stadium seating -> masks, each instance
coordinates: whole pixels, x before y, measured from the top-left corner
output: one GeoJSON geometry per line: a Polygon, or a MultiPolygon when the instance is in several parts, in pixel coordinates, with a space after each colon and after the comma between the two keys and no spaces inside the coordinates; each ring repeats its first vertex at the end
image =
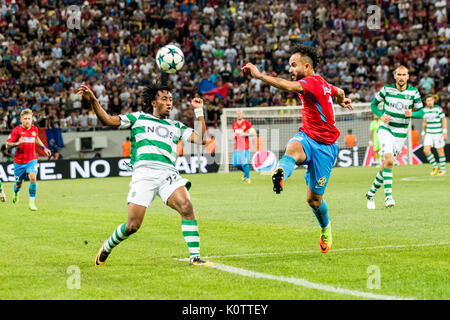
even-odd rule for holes
{"type": "Polygon", "coordinates": [[[265,86],[256,79],[245,81],[240,72],[241,65],[248,61],[255,62],[264,72],[275,75],[287,76],[286,66],[290,47],[299,42],[320,47],[323,59],[317,71],[334,84],[344,88],[352,99],[362,102],[371,100],[375,92],[384,84],[393,80],[391,71],[399,64],[407,65],[411,76],[410,83],[420,88],[422,94],[432,92],[437,94],[439,103],[447,114],[450,107],[448,65],[450,31],[448,5],[445,0],[431,1],[386,0],[382,1],[286,1],[282,0],[250,2],[208,0],[194,1],[135,1],[91,0],[87,1],[23,0],[5,0],[0,6],[0,131],[9,132],[17,123],[20,110],[29,106],[34,110],[36,123],[43,128],[60,127],[63,132],[98,129],[100,125],[93,114],[83,111],[82,101],[74,92],[81,83],[89,83],[108,112],[114,114],[127,113],[142,107],[140,89],[161,75],[154,62],[154,56],[159,47],[172,42],[179,43],[185,54],[186,64],[182,72],[161,77],[171,83],[176,90],[174,97],[176,106],[170,117],[189,124],[193,123],[194,114],[187,109],[189,99],[196,92],[202,80],[208,80],[216,88],[228,88],[226,98],[218,95],[206,103],[208,125],[218,127],[222,107],[288,105],[296,98],[265,86]],[[381,16],[379,28],[372,30],[368,29],[368,6],[380,2],[381,16]],[[79,29],[67,22],[74,17],[68,7],[73,4],[79,6],[81,13],[79,29]]]}

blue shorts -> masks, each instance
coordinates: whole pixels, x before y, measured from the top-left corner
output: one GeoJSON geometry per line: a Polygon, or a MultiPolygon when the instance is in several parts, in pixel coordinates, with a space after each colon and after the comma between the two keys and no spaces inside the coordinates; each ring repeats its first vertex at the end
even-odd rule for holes
{"type": "Polygon", "coordinates": [[[38,163],[37,159],[35,159],[25,164],[18,164],[14,163],[14,171],[15,181],[18,183],[22,182],[27,176],[29,173],[33,172],[37,174],[38,172],[38,163]]]}
{"type": "Polygon", "coordinates": [[[240,165],[249,164],[250,162],[250,150],[235,150],[233,156],[233,165],[240,165]]]}
{"type": "Polygon", "coordinates": [[[306,160],[302,163],[308,166],[305,176],[306,183],[313,192],[320,195],[324,194],[332,169],[336,161],[338,152],[338,146],[337,142],[331,145],[319,143],[311,138],[305,133],[303,131],[299,131],[288,143],[288,144],[293,141],[297,141],[301,143],[306,155],[306,160]]]}

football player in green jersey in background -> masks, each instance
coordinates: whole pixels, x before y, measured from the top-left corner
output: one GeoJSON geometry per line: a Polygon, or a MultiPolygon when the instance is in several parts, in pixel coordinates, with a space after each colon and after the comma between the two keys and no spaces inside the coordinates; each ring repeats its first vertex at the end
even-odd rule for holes
{"type": "Polygon", "coordinates": [[[375,209],[374,195],[383,184],[385,195],[385,205],[387,208],[395,206],[395,202],[392,195],[393,168],[395,159],[400,153],[406,141],[409,123],[411,118],[422,118],[423,116],[421,97],[419,91],[415,88],[407,83],[409,76],[408,70],[405,66],[400,66],[395,69],[394,74],[395,83],[385,85],[380,91],[376,93],[375,97],[371,104],[371,108],[373,113],[380,117],[381,122],[378,131],[378,135],[381,147],[380,151],[383,161],[381,168],[376,177],[370,189],[366,195],[368,209],[375,209]],[[379,110],[378,105],[383,103],[382,110],[379,110]],[[412,112],[413,107],[419,111],[412,112]]]}
{"type": "Polygon", "coordinates": [[[103,266],[112,249],[139,229],[143,220],[147,208],[157,194],[169,207],[179,212],[182,218],[181,225],[182,232],[190,253],[190,263],[194,265],[211,265],[211,263],[200,259],[200,242],[197,222],[188,191],[191,183],[187,180],[182,178],[175,168],[176,148],[179,140],[192,143],[205,144],[205,137],[206,127],[203,114],[203,100],[195,97],[191,102],[196,117],[200,125],[195,131],[180,122],[168,119],[170,112],[173,107],[173,100],[170,87],[158,83],[154,83],[143,90],[144,112],[140,111],[125,115],[109,115],[100,105],[96,97],[89,87],[82,85],[76,92],[87,100],[102,123],[111,127],[130,128],[131,153],[130,157],[133,173],[127,200],[128,204],[128,222],[121,224],[105,242],[100,249],[95,260],[95,265],[103,266]]]}
{"type": "Polygon", "coordinates": [[[422,138],[424,147],[423,150],[428,161],[432,164],[433,168],[430,174],[432,176],[436,175],[440,176],[446,174],[446,159],[444,149],[447,138],[447,120],[441,107],[435,105],[435,100],[433,94],[426,95],[423,120],[422,131],[422,138]],[[432,147],[436,148],[439,158],[439,167],[436,162],[435,158],[431,150],[432,147]]]}

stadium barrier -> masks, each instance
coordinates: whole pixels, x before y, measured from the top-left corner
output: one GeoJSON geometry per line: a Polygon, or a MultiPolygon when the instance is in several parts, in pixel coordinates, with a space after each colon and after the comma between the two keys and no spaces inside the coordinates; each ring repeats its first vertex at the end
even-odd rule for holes
{"type": "MultiPolygon", "coordinates": [[[[131,176],[132,172],[129,169],[129,158],[120,158],[106,158],[84,159],[69,160],[43,161],[39,161],[39,168],[37,176],[38,180],[55,180],[66,179],[89,178],[121,177],[126,176],[131,176]]],[[[177,158],[175,168],[182,174],[218,172],[219,165],[214,163],[206,156],[181,156],[177,158]]],[[[14,167],[13,163],[0,163],[0,179],[4,182],[14,182],[14,167]]]]}
{"type": "MultiPolygon", "coordinates": [[[[90,178],[118,177],[131,176],[132,172],[128,170],[129,158],[117,157],[109,158],[77,159],[50,161],[39,161],[38,180],[54,180],[67,179],[90,178]]],[[[215,158],[208,154],[202,154],[198,155],[177,156],[175,167],[182,174],[213,173],[217,173],[219,170],[221,155],[216,153],[215,158]]],[[[375,154],[372,147],[354,147],[350,149],[343,148],[339,149],[335,167],[370,166],[376,165],[375,154]]],[[[0,179],[4,182],[14,182],[14,167],[13,163],[0,163],[0,179]]],[[[417,164],[428,163],[423,152],[423,146],[419,145],[412,149],[412,158],[413,164],[417,164]]],[[[408,153],[406,146],[397,159],[399,165],[407,165],[409,160],[408,153]]],[[[450,144],[445,145],[445,152],[447,160],[450,160],[450,144]]],[[[279,151],[277,160],[281,157],[283,153],[279,151]]],[[[436,150],[432,149],[433,152],[437,158],[436,150]]],[[[251,158],[256,154],[253,151],[251,158]]]]}

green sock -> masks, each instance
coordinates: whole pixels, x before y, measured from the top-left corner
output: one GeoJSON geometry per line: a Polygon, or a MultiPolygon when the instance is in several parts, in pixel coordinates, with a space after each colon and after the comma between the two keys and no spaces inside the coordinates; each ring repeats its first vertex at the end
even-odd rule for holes
{"type": "Polygon", "coordinates": [[[439,165],[440,171],[446,171],[446,157],[444,156],[440,156],[439,159],[439,165]]]}
{"type": "Polygon", "coordinates": [[[197,220],[182,220],[182,233],[188,247],[190,255],[190,258],[199,257],[200,255],[200,242],[198,228],[197,220]]]}
{"type": "Polygon", "coordinates": [[[377,174],[376,178],[375,178],[373,183],[369,191],[368,190],[368,195],[373,197],[378,190],[381,186],[383,183],[383,176],[382,171],[379,171],[377,174]]]}
{"type": "Polygon", "coordinates": [[[426,157],[430,164],[432,164],[433,168],[437,168],[438,167],[434,156],[431,152],[430,155],[429,153],[426,157]]]}
{"type": "Polygon", "coordinates": [[[104,245],[105,251],[109,252],[121,242],[127,239],[128,235],[125,231],[125,229],[126,223],[122,223],[124,224],[119,225],[115,231],[113,233],[104,243],[104,245]]]}
{"type": "Polygon", "coordinates": [[[383,168],[383,178],[384,186],[385,198],[392,196],[392,169],[383,168]]]}

